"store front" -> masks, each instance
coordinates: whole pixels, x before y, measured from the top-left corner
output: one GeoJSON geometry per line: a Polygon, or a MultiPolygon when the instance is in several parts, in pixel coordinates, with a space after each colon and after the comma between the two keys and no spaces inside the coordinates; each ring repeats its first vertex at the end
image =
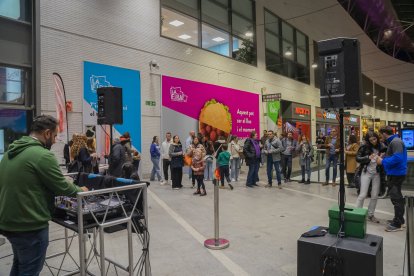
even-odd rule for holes
{"type": "Polygon", "coordinates": [[[350,135],[352,134],[356,136],[358,141],[361,139],[360,134],[361,136],[360,129],[360,117],[356,115],[350,114],[349,116],[345,116],[344,119],[344,127],[345,141],[348,141],[350,135]]]}
{"type": "Polygon", "coordinates": [[[405,128],[414,128],[414,122],[408,122],[404,121],[402,124],[402,127],[405,128]]]}
{"type": "Polygon", "coordinates": [[[294,138],[297,139],[301,135],[306,135],[312,142],[311,131],[311,106],[309,105],[300,104],[288,101],[281,101],[282,111],[282,123],[284,132],[293,132],[294,138]]]}
{"type": "Polygon", "coordinates": [[[395,121],[388,121],[388,126],[392,127],[395,134],[400,134],[401,132],[401,122],[395,121]]]}
{"type": "Polygon", "coordinates": [[[371,116],[367,116],[362,118],[362,133],[363,137],[365,136],[368,131],[369,130],[373,130],[376,132],[378,132],[380,128],[381,127],[386,125],[386,121],[379,118],[372,118],[371,116]]]}
{"type": "Polygon", "coordinates": [[[336,112],[328,111],[326,111],[320,108],[316,107],[316,132],[317,136],[321,133],[325,136],[329,135],[332,129],[336,129],[339,134],[339,119],[336,112]]]}

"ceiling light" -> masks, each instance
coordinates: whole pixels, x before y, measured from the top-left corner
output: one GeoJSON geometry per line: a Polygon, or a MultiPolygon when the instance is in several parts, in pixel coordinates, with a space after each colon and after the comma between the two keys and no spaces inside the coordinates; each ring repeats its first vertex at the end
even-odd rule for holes
{"type": "Polygon", "coordinates": [[[174,21],[169,22],[169,24],[174,26],[177,27],[178,27],[184,24],[184,22],[178,20],[174,20],[174,21]]]}
{"type": "Polygon", "coordinates": [[[369,92],[364,93],[367,95],[368,95],[372,94],[369,92]]]}
{"type": "Polygon", "coordinates": [[[245,36],[248,37],[252,37],[253,35],[253,33],[249,31],[245,33],[245,36]]]}
{"type": "Polygon", "coordinates": [[[382,100],[384,99],[379,99],[380,102],[384,101],[382,100]]]}
{"type": "Polygon", "coordinates": [[[387,102],[384,104],[388,105],[390,103],[387,102]]]}
{"type": "Polygon", "coordinates": [[[398,108],[398,106],[395,106],[395,108],[398,108]]]}
{"type": "Polygon", "coordinates": [[[215,37],[217,38],[213,38],[212,40],[218,42],[225,41],[225,39],[221,37],[215,37]]]}
{"type": "Polygon", "coordinates": [[[376,97],[378,96],[373,96],[374,99],[378,98],[376,97]]]}
{"type": "Polygon", "coordinates": [[[392,35],[392,30],[388,29],[384,31],[384,38],[388,38],[387,39],[391,37],[392,35]]]}
{"type": "Polygon", "coordinates": [[[313,63],[312,63],[311,67],[313,68],[317,68],[318,66],[319,65],[315,62],[313,63]]]}
{"type": "Polygon", "coordinates": [[[191,38],[192,37],[186,34],[184,34],[177,37],[184,40],[191,38]]]}
{"type": "Polygon", "coordinates": [[[391,104],[389,105],[392,107],[395,105],[391,104]]]}
{"type": "Polygon", "coordinates": [[[409,111],[412,111],[414,109],[410,108],[409,111]]]}
{"type": "Polygon", "coordinates": [[[404,107],[401,107],[401,110],[404,110],[404,107]]]}
{"type": "Polygon", "coordinates": [[[287,49],[284,54],[286,56],[292,56],[292,53],[290,45],[288,48],[287,46],[287,49]]]}

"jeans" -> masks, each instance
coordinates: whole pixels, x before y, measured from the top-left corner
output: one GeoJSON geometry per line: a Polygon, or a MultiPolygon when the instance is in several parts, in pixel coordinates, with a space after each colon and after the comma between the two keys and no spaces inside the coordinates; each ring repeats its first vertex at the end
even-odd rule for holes
{"type": "Polygon", "coordinates": [[[332,155],[328,155],[327,157],[325,169],[326,178],[326,182],[329,182],[330,168],[331,161],[333,164],[333,182],[336,182],[337,171],[338,155],[336,154],[332,155]]]}
{"type": "Polygon", "coordinates": [[[355,173],[346,173],[348,184],[349,187],[354,187],[355,185],[354,183],[355,173]]]}
{"type": "Polygon", "coordinates": [[[302,176],[302,180],[305,180],[305,176],[307,173],[307,180],[310,180],[311,176],[311,162],[310,157],[306,157],[306,158],[302,160],[301,170],[302,176]]]}
{"type": "Polygon", "coordinates": [[[160,182],[162,178],[160,172],[160,158],[158,157],[151,157],[151,160],[153,164],[153,167],[151,173],[150,180],[153,181],[155,180],[155,174],[160,182]]]}
{"type": "Polygon", "coordinates": [[[205,162],[204,179],[207,180],[212,181],[213,179],[213,172],[214,174],[213,167],[213,159],[207,158],[205,162]]]}
{"type": "Polygon", "coordinates": [[[356,202],[357,208],[362,208],[364,203],[364,200],[367,196],[369,188],[371,181],[372,181],[371,197],[370,202],[368,208],[368,216],[373,216],[375,211],[376,206],[380,189],[380,174],[378,173],[372,174],[368,172],[363,171],[361,175],[361,182],[360,193],[358,197],[356,202]]]}
{"type": "Polygon", "coordinates": [[[231,181],[229,174],[229,166],[227,165],[223,166],[221,166],[219,167],[220,175],[221,184],[223,187],[224,183],[224,179],[226,179],[227,183],[230,183],[231,181]]]}
{"type": "Polygon", "coordinates": [[[276,176],[279,186],[281,183],[281,178],[280,165],[279,167],[280,161],[273,161],[273,159],[271,155],[269,155],[267,159],[267,170],[268,184],[271,185],[272,185],[273,172],[273,168],[274,166],[276,172],[276,176]]]}
{"type": "Polygon", "coordinates": [[[282,174],[284,175],[285,179],[290,179],[292,168],[292,155],[282,155],[282,174]]]}
{"type": "Polygon", "coordinates": [[[11,269],[10,276],[38,276],[42,270],[45,259],[47,249],[49,242],[49,229],[47,226],[46,228],[39,230],[27,232],[5,232],[4,234],[11,244],[14,257],[13,260],[13,264],[11,269]]]}
{"type": "Polygon", "coordinates": [[[404,215],[404,208],[405,202],[401,192],[401,186],[405,178],[405,176],[388,176],[389,194],[391,201],[394,206],[394,214],[393,225],[397,227],[401,227],[401,224],[405,224],[404,215]]]}
{"type": "Polygon", "coordinates": [[[247,177],[246,184],[247,185],[251,186],[256,184],[258,177],[258,173],[260,165],[260,158],[257,158],[253,160],[249,160],[249,165],[248,173],[247,177]]]}
{"type": "Polygon", "coordinates": [[[168,159],[163,159],[162,162],[163,169],[164,179],[166,181],[168,181],[169,177],[168,176],[168,170],[170,166],[170,162],[172,162],[168,159]]]}
{"type": "Polygon", "coordinates": [[[231,168],[231,179],[234,179],[235,181],[239,181],[238,180],[240,169],[240,158],[232,158],[234,159],[230,160],[231,168]]]}

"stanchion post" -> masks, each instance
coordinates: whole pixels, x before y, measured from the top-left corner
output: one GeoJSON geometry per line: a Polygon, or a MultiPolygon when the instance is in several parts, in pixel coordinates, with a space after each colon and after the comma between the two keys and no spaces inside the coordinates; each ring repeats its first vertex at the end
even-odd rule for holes
{"type": "Polygon", "coordinates": [[[225,248],[229,247],[229,242],[227,239],[221,238],[219,236],[219,183],[218,179],[214,179],[213,181],[214,187],[214,238],[205,240],[204,244],[207,248],[215,250],[225,249],[225,248]]]}
{"type": "Polygon", "coordinates": [[[408,268],[408,274],[409,276],[413,276],[414,274],[414,221],[413,217],[414,213],[414,197],[407,197],[405,198],[406,202],[406,207],[407,233],[406,231],[407,239],[407,254],[408,260],[407,264],[408,268]]]}

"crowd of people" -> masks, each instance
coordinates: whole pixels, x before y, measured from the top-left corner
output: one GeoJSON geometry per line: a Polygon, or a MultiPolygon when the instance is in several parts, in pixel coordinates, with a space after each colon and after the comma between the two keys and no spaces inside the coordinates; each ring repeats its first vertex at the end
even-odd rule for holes
{"type": "MultiPolygon", "coordinates": [[[[233,182],[238,182],[242,163],[246,163],[248,170],[245,184],[249,189],[258,186],[260,168],[266,164],[267,182],[266,187],[271,188],[275,179],[278,188],[282,189],[282,182],[291,183],[292,163],[296,159],[301,169],[301,179],[299,183],[310,184],[315,151],[311,142],[306,135],[298,135],[296,140],[292,132],[284,133],[279,136],[273,130],[265,131],[260,139],[254,130],[242,145],[237,136],[219,137],[214,143],[208,137],[191,130],[183,145],[178,135],[172,136],[171,132],[166,133],[164,141],[160,143],[158,136],[154,136],[150,148],[152,166],[150,181],[158,180],[161,185],[170,184],[174,190],[181,189],[184,173],[188,174],[192,187],[196,189],[193,195],[206,196],[205,182],[218,178],[220,182],[220,188],[225,188],[226,182],[230,190],[234,189],[233,182]]],[[[404,225],[401,189],[402,182],[406,173],[406,150],[401,140],[390,127],[383,127],[379,133],[369,130],[360,144],[355,134],[350,135],[344,150],[346,175],[349,188],[357,188],[358,196],[356,203],[357,207],[363,207],[365,198],[370,197],[368,209],[368,220],[378,224],[379,220],[374,215],[379,193],[384,193],[388,182],[388,191],[395,208],[395,217],[386,228],[390,231],[398,230],[404,225]]],[[[96,153],[95,140],[82,134],[74,134],[69,146],[63,150],[69,171],[98,172],[99,157],[96,153]]],[[[134,178],[138,180],[138,168],[141,157],[139,152],[132,148],[129,133],[125,132],[119,139],[115,139],[109,158],[108,174],[122,178],[125,166],[130,167],[134,178]]],[[[337,170],[340,153],[340,140],[336,129],[332,129],[328,136],[318,135],[316,142],[318,153],[325,160],[325,181],[322,186],[329,185],[331,166],[333,173],[331,183],[336,187],[337,170]]]]}
{"type": "MultiPolygon", "coordinates": [[[[48,246],[49,234],[48,222],[51,218],[51,205],[54,196],[75,196],[78,192],[87,191],[87,187],[78,187],[66,180],[51,149],[56,140],[58,129],[58,121],[51,116],[44,115],[34,118],[29,136],[24,136],[11,144],[0,163],[0,233],[10,241],[14,255],[11,275],[38,275],[42,268],[48,246]]],[[[168,174],[170,170],[172,189],[182,188],[183,166],[187,165],[189,175],[194,187],[197,181],[197,189],[195,195],[206,196],[205,181],[214,177],[212,164],[216,160],[222,188],[226,181],[229,187],[233,189],[232,181],[238,181],[241,159],[245,160],[248,170],[246,187],[255,187],[259,178],[258,173],[262,163],[267,160],[268,187],[272,186],[274,168],[276,172],[276,179],[281,189],[283,175],[285,182],[289,182],[293,158],[298,154],[302,172],[302,183],[309,184],[311,171],[310,164],[313,160],[313,148],[308,138],[304,134],[296,141],[290,132],[280,138],[272,131],[267,131],[260,140],[254,130],[241,146],[236,137],[231,137],[229,141],[222,137],[214,142],[191,131],[184,147],[181,143],[179,136],[168,133],[160,147],[158,136],[153,137],[150,151],[153,168],[151,172],[151,180],[157,178],[163,184],[168,183],[168,174]],[[160,172],[160,161],[161,157],[163,162],[164,180],[160,172]]],[[[368,209],[368,219],[375,223],[379,222],[374,215],[381,183],[387,182],[391,201],[394,206],[394,217],[384,230],[392,232],[401,230],[405,224],[404,215],[404,199],[401,192],[401,187],[407,172],[407,152],[403,142],[389,126],[380,128],[379,134],[373,131],[367,133],[363,142],[359,145],[355,136],[351,135],[345,150],[348,182],[359,187],[359,194],[356,205],[362,207],[371,187],[371,197],[368,209]]],[[[124,133],[113,145],[109,159],[109,174],[136,179],[141,154],[132,149],[129,133],[124,133]]],[[[64,151],[68,169],[90,172],[94,171],[99,157],[96,153],[94,140],[80,134],[75,134],[70,144],[65,147],[64,151]]],[[[327,168],[333,164],[335,181],[339,150],[337,132],[333,130],[328,138],[318,137],[317,146],[325,149],[327,168]]]]}

